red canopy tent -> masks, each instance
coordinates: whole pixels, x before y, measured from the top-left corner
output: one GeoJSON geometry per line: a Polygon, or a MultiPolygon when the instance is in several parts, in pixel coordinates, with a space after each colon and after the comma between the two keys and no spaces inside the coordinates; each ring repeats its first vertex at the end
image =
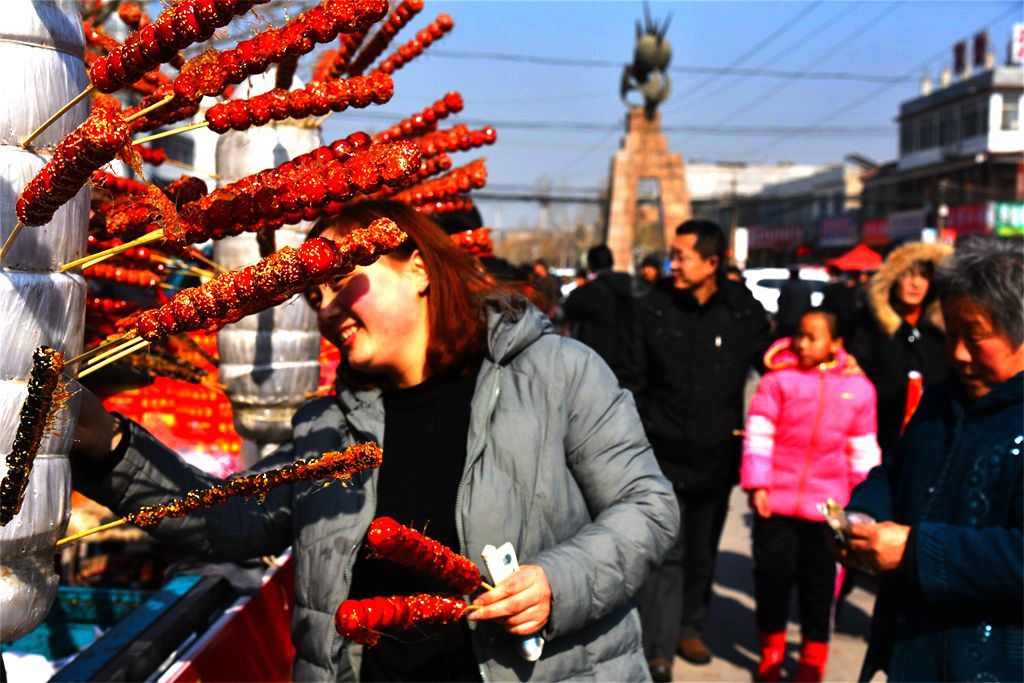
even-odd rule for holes
{"type": "Polygon", "coordinates": [[[826,265],[844,271],[875,271],[879,269],[883,260],[882,256],[864,243],[860,243],[851,250],[840,256],[827,261],[826,265]]]}

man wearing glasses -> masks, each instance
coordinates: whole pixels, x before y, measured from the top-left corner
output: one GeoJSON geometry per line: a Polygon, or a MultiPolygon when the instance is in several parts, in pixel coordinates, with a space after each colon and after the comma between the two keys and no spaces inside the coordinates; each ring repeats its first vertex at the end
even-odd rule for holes
{"type": "Polygon", "coordinates": [[[744,285],[725,278],[726,237],[720,227],[711,221],[693,220],[680,225],[670,246],[671,278],[664,279],[638,307],[636,349],[640,383],[634,394],[652,447],[665,475],[673,482],[683,515],[683,530],[662,566],[657,567],[637,596],[644,628],[644,648],[654,680],[670,680],[672,660],[676,650],[691,663],[707,664],[712,656],[700,635],[707,616],[717,550],[726,515],[730,490],[737,483],[742,441],[743,392],[749,369],[758,367],[771,338],[765,312],[744,285]]]}

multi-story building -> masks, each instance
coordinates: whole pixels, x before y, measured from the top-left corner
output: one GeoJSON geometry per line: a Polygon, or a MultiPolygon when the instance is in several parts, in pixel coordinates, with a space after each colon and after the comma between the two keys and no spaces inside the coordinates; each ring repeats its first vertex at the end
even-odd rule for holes
{"type": "Polygon", "coordinates": [[[940,87],[933,91],[928,80],[923,81],[921,95],[900,105],[899,158],[865,173],[862,203],[862,233],[867,243],[880,244],[921,238],[923,228],[935,228],[946,240],[968,233],[1024,231],[1020,218],[1024,204],[1024,137],[1021,131],[1020,107],[1024,86],[1024,69],[1018,66],[990,67],[973,75],[968,71],[955,83],[947,70],[940,79],[940,87]]]}
{"type": "Polygon", "coordinates": [[[858,157],[851,157],[842,163],[824,167],[806,177],[765,185],[757,195],[742,199],[738,205],[738,223],[747,229],[751,263],[759,265],[782,265],[795,262],[814,253],[815,257],[831,255],[856,243],[858,236],[858,214],[860,206],[861,178],[867,163],[858,157]]]}

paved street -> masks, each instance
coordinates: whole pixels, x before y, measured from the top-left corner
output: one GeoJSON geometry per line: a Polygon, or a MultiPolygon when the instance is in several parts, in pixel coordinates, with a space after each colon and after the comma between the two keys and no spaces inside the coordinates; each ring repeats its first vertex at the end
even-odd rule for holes
{"type": "MultiPolygon", "coordinates": [[[[743,492],[737,488],[733,494],[718,561],[710,618],[705,634],[707,643],[715,655],[713,662],[706,666],[693,666],[679,658],[674,662],[674,681],[750,681],[756,666],[758,655],[754,611],[752,564],[749,540],[750,515],[743,492]]],[[[859,585],[840,610],[826,676],[827,681],[855,681],[863,659],[874,595],[859,585]]],[[[794,671],[799,644],[799,630],[792,620],[789,625],[789,657],[783,680],[788,680],[794,671]]],[[[791,619],[796,619],[798,612],[794,601],[790,613],[791,619]]]]}

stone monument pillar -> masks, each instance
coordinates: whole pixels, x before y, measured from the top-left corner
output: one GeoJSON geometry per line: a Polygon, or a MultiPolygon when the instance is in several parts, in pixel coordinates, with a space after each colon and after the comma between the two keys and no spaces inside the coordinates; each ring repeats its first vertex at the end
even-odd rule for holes
{"type": "Polygon", "coordinates": [[[638,218],[638,187],[641,180],[656,180],[659,189],[658,196],[664,243],[669,244],[678,225],[691,217],[691,208],[684,161],[681,155],[669,153],[667,137],[661,132],[660,113],[657,109],[645,111],[645,107],[630,107],[622,146],[612,159],[609,210],[607,221],[606,243],[613,253],[615,270],[621,271],[630,270],[633,264],[633,250],[638,218]]]}

